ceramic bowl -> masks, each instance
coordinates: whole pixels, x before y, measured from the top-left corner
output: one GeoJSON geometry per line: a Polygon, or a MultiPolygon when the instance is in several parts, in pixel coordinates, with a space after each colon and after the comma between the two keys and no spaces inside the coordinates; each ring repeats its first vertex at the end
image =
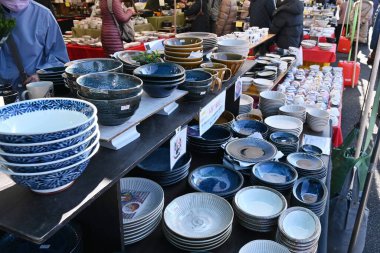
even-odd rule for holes
{"type": "Polygon", "coordinates": [[[203,40],[198,38],[194,38],[189,37],[185,38],[175,38],[169,39],[164,41],[164,44],[165,48],[169,49],[169,50],[173,48],[177,49],[178,48],[193,48],[202,46],[203,40]]]}
{"type": "Polygon", "coordinates": [[[280,191],[290,189],[298,178],[298,174],[296,170],[291,166],[287,164],[279,162],[271,161],[267,161],[265,162],[261,162],[253,166],[251,175],[253,180],[258,182],[264,185],[275,189],[280,191]]]}
{"type": "Polygon", "coordinates": [[[270,140],[274,143],[284,145],[298,145],[299,139],[296,135],[285,132],[275,132],[270,135],[270,140]]]}
{"type": "Polygon", "coordinates": [[[93,99],[107,100],[112,99],[122,99],[132,97],[137,95],[141,91],[143,83],[141,79],[134,76],[125,74],[117,73],[93,73],[82,76],[77,79],[77,83],[79,88],[79,92],[85,97],[93,99]]]}
{"type": "Polygon", "coordinates": [[[129,66],[133,66],[136,68],[141,65],[141,64],[134,59],[134,58],[139,56],[145,52],[139,51],[125,50],[127,51],[120,51],[115,53],[114,56],[115,58],[119,60],[124,64],[129,66]]]}
{"type": "Polygon", "coordinates": [[[203,47],[201,46],[197,47],[190,47],[184,48],[166,47],[165,49],[166,53],[168,51],[176,53],[189,53],[194,52],[203,51],[203,47]]]}
{"type": "Polygon", "coordinates": [[[170,57],[181,58],[188,58],[190,56],[191,52],[174,52],[169,50],[165,50],[165,55],[170,57]]]}
{"type": "Polygon", "coordinates": [[[201,61],[203,61],[203,57],[197,58],[182,57],[178,57],[172,56],[165,54],[163,58],[169,62],[175,62],[179,64],[182,62],[189,63],[193,63],[201,61]]]}
{"type": "Polygon", "coordinates": [[[169,60],[165,58],[164,60],[166,63],[170,63],[177,64],[183,67],[184,69],[188,70],[192,69],[197,68],[201,65],[203,61],[202,59],[197,61],[186,61],[188,60],[182,61],[181,62],[169,60]]]}
{"type": "Polygon", "coordinates": [[[244,245],[239,251],[239,253],[269,253],[267,252],[274,253],[290,253],[290,251],[284,246],[276,242],[269,240],[254,240],[244,245]]]}
{"type": "MultiPolygon", "coordinates": [[[[293,190],[293,197],[299,202],[303,204],[313,206],[317,205],[321,202],[326,200],[328,195],[328,191],[326,185],[321,181],[317,179],[310,177],[305,177],[298,180],[297,181],[294,185],[293,190]]],[[[306,207],[308,206],[303,206],[306,207]]]]}
{"type": "Polygon", "coordinates": [[[63,190],[69,187],[83,172],[86,168],[89,162],[91,157],[97,152],[99,148],[99,144],[98,143],[87,157],[80,160],[75,163],[65,167],[57,169],[53,166],[53,170],[42,172],[26,173],[20,173],[0,168],[0,171],[4,173],[9,175],[15,183],[29,188],[33,191],[39,193],[49,193],[58,192],[63,190]]]}
{"type": "Polygon", "coordinates": [[[102,59],[87,59],[84,61],[80,61],[71,65],[65,69],[65,73],[71,78],[76,78],[82,75],[89,74],[89,73],[106,72],[122,72],[122,68],[123,66],[122,62],[119,61],[114,59],[109,59],[106,58],[102,59]]]}
{"type": "Polygon", "coordinates": [[[279,108],[279,112],[280,114],[294,117],[298,118],[303,122],[307,121],[306,120],[306,109],[304,106],[296,105],[286,105],[279,108]]]}
{"type": "Polygon", "coordinates": [[[232,125],[231,128],[234,133],[236,137],[242,138],[247,137],[257,132],[261,134],[262,135],[264,139],[266,139],[268,132],[268,127],[263,123],[259,121],[253,120],[237,120],[239,121],[235,121],[232,125]]]}
{"type": "Polygon", "coordinates": [[[294,117],[283,115],[276,115],[265,118],[264,123],[268,126],[269,130],[270,133],[277,132],[277,131],[286,132],[299,136],[302,132],[303,128],[303,122],[299,119],[294,117]]]}
{"type": "Polygon", "coordinates": [[[318,147],[314,145],[309,144],[305,144],[300,147],[301,151],[307,153],[318,156],[322,155],[323,151],[318,147]]]}
{"type": "Polygon", "coordinates": [[[164,85],[155,83],[144,83],[143,85],[143,89],[150,97],[157,98],[162,98],[170,96],[178,86],[180,84],[178,83],[164,85]]]}
{"type": "Polygon", "coordinates": [[[286,95],[281,92],[277,91],[265,91],[260,93],[260,99],[269,100],[274,100],[285,101],[286,99],[286,95]]]}
{"type": "Polygon", "coordinates": [[[220,117],[219,117],[215,123],[215,125],[225,126],[227,127],[231,126],[235,119],[234,115],[230,112],[228,111],[224,111],[220,117]]]}
{"type": "Polygon", "coordinates": [[[269,90],[274,86],[274,82],[271,80],[260,78],[254,78],[253,80],[253,84],[259,92],[263,92],[269,90]]]}
{"type": "Polygon", "coordinates": [[[318,172],[324,169],[324,164],[322,160],[318,157],[314,155],[306,153],[292,153],[287,156],[287,162],[296,168],[299,173],[304,174],[304,176],[307,176],[310,172],[310,174],[318,172]]]}
{"type": "Polygon", "coordinates": [[[244,182],[243,176],[239,172],[225,167],[221,165],[212,164],[199,167],[193,170],[190,174],[188,178],[189,185],[196,191],[212,193],[218,195],[222,197],[229,197],[236,192],[241,188],[244,182]]]}
{"type": "Polygon", "coordinates": [[[236,118],[236,120],[254,120],[262,122],[262,116],[256,114],[250,113],[242,113],[244,114],[239,114],[236,118]]]}
{"type": "Polygon", "coordinates": [[[235,75],[239,69],[240,69],[244,62],[246,58],[242,55],[231,53],[213,53],[210,58],[212,62],[221,63],[226,65],[231,71],[232,75],[235,75]]]}
{"type": "Polygon", "coordinates": [[[93,104],[78,99],[58,98],[48,98],[46,99],[35,99],[12,104],[0,108],[0,141],[7,143],[35,143],[44,142],[61,139],[77,134],[88,128],[94,121],[96,116],[97,110],[93,104]]]}
{"type": "MultiPolygon", "coordinates": [[[[200,72],[201,72],[208,75],[196,75],[199,73],[190,73],[189,76],[186,73],[186,78],[184,83],[178,86],[178,89],[185,90],[189,92],[185,96],[185,98],[189,100],[193,100],[195,101],[203,99],[209,92],[211,90],[211,86],[213,81],[212,76],[211,74],[204,71],[199,71],[200,72]],[[211,78],[205,80],[201,78],[205,77],[204,76],[210,77],[211,78]]],[[[193,70],[197,72],[199,70],[193,70]]]]}
{"type": "Polygon", "coordinates": [[[205,71],[201,70],[188,70],[185,72],[186,76],[184,85],[189,86],[195,87],[204,86],[211,84],[212,80],[212,75],[209,73],[205,71]]]}
{"type": "Polygon", "coordinates": [[[183,76],[185,72],[185,69],[179,65],[174,63],[150,63],[152,64],[147,64],[139,67],[134,70],[133,73],[134,75],[139,77],[144,80],[145,79],[167,80],[177,79],[183,76]]]}
{"type": "Polygon", "coordinates": [[[2,90],[4,91],[0,91],[0,96],[2,96],[4,101],[4,104],[7,105],[11,104],[16,102],[18,98],[18,93],[17,91],[7,90],[2,90]]]}
{"type": "Polygon", "coordinates": [[[252,138],[244,138],[240,139],[236,139],[228,142],[225,148],[226,153],[235,160],[245,162],[252,163],[256,163],[264,161],[272,160],[275,156],[277,152],[277,148],[272,144],[267,141],[262,139],[252,138]]]}
{"type": "Polygon", "coordinates": [[[329,122],[329,118],[330,116],[328,112],[323,110],[314,108],[315,109],[309,109],[307,112],[307,116],[306,121],[312,131],[318,132],[322,132],[325,129],[329,122]]]}
{"type": "Polygon", "coordinates": [[[202,144],[207,143],[212,143],[219,144],[220,142],[224,142],[231,138],[232,136],[230,130],[224,127],[220,126],[216,126],[214,125],[207,131],[201,136],[199,136],[199,127],[197,126],[189,126],[187,134],[189,138],[202,144]]]}

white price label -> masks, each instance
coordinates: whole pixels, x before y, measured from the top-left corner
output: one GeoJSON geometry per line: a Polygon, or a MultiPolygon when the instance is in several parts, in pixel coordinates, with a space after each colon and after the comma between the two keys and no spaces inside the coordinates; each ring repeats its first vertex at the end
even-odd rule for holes
{"type": "Polygon", "coordinates": [[[225,90],[216,97],[207,105],[203,108],[201,110],[199,114],[199,133],[200,137],[202,135],[214,124],[224,111],[225,109],[226,92],[225,90]]]}
{"type": "Polygon", "coordinates": [[[235,101],[241,96],[242,92],[242,82],[240,78],[240,76],[237,81],[235,83],[234,101],[235,101]]]}
{"type": "Polygon", "coordinates": [[[181,127],[177,128],[176,130],[176,134],[171,138],[170,143],[170,169],[172,169],[178,160],[186,153],[187,127],[188,126],[186,126],[181,129],[181,127]]]}
{"type": "Polygon", "coordinates": [[[129,104],[127,105],[121,106],[121,109],[122,111],[127,110],[131,107],[130,106],[129,104]]]}
{"type": "Polygon", "coordinates": [[[4,106],[5,104],[3,96],[0,96],[0,106],[4,106]]]}

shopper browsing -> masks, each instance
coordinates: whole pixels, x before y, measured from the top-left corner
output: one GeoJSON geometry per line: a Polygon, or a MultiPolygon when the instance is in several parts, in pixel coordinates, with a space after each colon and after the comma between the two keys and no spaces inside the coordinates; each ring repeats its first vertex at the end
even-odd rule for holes
{"type": "Polygon", "coordinates": [[[219,37],[226,34],[231,33],[235,30],[235,23],[237,15],[237,11],[238,9],[236,0],[222,0],[220,7],[219,15],[216,24],[216,33],[219,37]]]}
{"type": "Polygon", "coordinates": [[[39,80],[35,72],[39,69],[58,66],[62,66],[69,61],[66,49],[59,26],[50,10],[43,6],[33,1],[27,0],[0,0],[0,7],[6,17],[15,19],[16,25],[11,34],[12,38],[8,39],[6,43],[1,46],[0,53],[0,82],[12,84],[15,88],[22,89],[26,83],[39,80]],[[15,52],[16,48],[21,58],[18,60],[15,52]]]}
{"type": "Polygon", "coordinates": [[[250,4],[249,10],[250,20],[250,25],[252,26],[256,26],[260,28],[266,28],[270,27],[273,13],[274,13],[275,9],[275,4],[274,0],[252,0],[250,4]]]}

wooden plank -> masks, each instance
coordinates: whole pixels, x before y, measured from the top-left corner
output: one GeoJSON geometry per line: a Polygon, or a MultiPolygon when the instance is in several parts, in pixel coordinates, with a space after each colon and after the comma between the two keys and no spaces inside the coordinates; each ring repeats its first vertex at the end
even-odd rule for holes
{"type": "Polygon", "coordinates": [[[250,49],[252,49],[258,46],[271,39],[276,36],[274,35],[276,34],[267,34],[267,35],[262,37],[259,41],[254,44],[250,44],[250,49]]]}

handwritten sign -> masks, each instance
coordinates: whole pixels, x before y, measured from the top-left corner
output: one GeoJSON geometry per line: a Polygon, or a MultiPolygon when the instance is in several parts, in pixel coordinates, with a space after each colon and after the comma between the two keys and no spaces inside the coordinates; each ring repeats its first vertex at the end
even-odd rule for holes
{"type": "Polygon", "coordinates": [[[203,108],[201,110],[199,114],[199,131],[200,136],[202,135],[214,124],[224,111],[225,109],[226,92],[225,90],[216,97],[207,105],[203,108]]]}
{"type": "Polygon", "coordinates": [[[186,126],[181,129],[181,127],[180,127],[176,129],[176,134],[171,138],[170,143],[170,169],[172,169],[176,163],[186,152],[187,129],[187,126],[186,126]]]}

